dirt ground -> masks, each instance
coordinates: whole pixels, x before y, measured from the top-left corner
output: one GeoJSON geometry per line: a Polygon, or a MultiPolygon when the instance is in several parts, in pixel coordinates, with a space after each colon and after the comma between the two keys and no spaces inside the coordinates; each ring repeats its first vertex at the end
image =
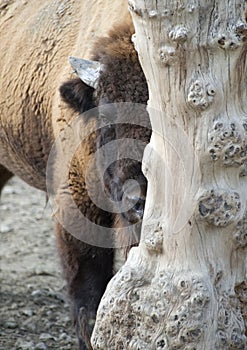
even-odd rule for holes
{"type": "Polygon", "coordinates": [[[4,188],[0,202],[0,307],[0,350],[44,350],[48,349],[73,350],[77,349],[77,340],[70,319],[69,307],[66,297],[65,283],[62,277],[59,261],[56,250],[50,206],[46,204],[45,194],[30,187],[17,178],[12,178],[4,188]]]}

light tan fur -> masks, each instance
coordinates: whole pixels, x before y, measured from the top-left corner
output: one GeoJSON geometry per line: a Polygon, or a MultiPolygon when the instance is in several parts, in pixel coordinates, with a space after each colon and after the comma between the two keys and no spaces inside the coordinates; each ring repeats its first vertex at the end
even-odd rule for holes
{"type": "Polygon", "coordinates": [[[105,35],[114,24],[123,20],[128,17],[126,0],[91,0],[31,0],[27,1],[13,0],[6,0],[0,6],[0,113],[0,163],[31,185],[45,191],[45,168],[50,148],[55,138],[73,116],[70,110],[69,114],[67,109],[60,99],[58,89],[62,82],[70,77],[71,71],[68,61],[68,55],[88,57],[96,36],[105,35]]]}

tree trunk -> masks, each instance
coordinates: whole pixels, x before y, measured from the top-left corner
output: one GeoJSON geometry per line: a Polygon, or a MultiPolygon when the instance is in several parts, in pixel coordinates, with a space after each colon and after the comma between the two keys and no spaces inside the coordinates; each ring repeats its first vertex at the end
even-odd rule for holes
{"type": "Polygon", "coordinates": [[[182,349],[186,350],[247,349],[247,290],[246,269],[247,235],[246,179],[247,173],[247,96],[246,92],[247,14],[247,2],[242,0],[155,0],[130,0],[129,4],[136,30],[134,41],[149,87],[149,101],[148,106],[153,132],[150,144],[145,150],[143,168],[148,180],[148,190],[142,232],[142,239],[139,247],[131,249],[127,262],[111,281],[99,307],[96,324],[92,339],[94,349],[110,350],[123,349],[182,349]]]}

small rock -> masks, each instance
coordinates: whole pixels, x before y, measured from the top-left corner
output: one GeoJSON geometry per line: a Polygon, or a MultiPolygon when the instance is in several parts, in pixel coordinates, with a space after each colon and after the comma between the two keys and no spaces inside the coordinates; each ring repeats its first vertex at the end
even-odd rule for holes
{"type": "Polygon", "coordinates": [[[16,194],[20,193],[20,191],[10,186],[5,186],[4,189],[4,193],[7,194],[16,194]]]}
{"type": "Polygon", "coordinates": [[[55,339],[51,334],[47,333],[42,333],[39,338],[41,341],[55,340],[55,339]]]}
{"type": "Polygon", "coordinates": [[[35,218],[35,220],[39,221],[43,219],[44,219],[44,211],[38,213],[36,213],[35,218]]]}
{"type": "Polygon", "coordinates": [[[63,294],[61,293],[50,290],[48,293],[48,296],[53,297],[53,298],[63,302],[65,302],[65,298],[63,294]]]}
{"type": "Polygon", "coordinates": [[[1,224],[0,227],[0,233],[5,233],[3,234],[11,232],[12,230],[11,226],[10,226],[6,224],[1,224]]]}
{"type": "Polygon", "coordinates": [[[65,333],[61,333],[59,337],[60,340],[66,340],[68,337],[69,336],[65,333]]]}
{"type": "Polygon", "coordinates": [[[30,309],[25,309],[27,310],[23,310],[22,313],[24,315],[29,317],[33,316],[33,311],[30,309]]]}
{"type": "Polygon", "coordinates": [[[34,349],[34,345],[32,341],[26,341],[22,339],[18,339],[15,344],[15,349],[22,350],[32,350],[34,349]]]}
{"type": "Polygon", "coordinates": [[[11,303],[10,309],[12,310],[16,310],[18,307],[17,303],[13,303],[12,305],[11,303]]]}
{"type": "Polygon", "coordinates": [[[31,318],[28,317],[27,319],[23,319],[23,315],[22,318],[22,322],[21,327],[28,328],[30,331],[31,329],[31,328],[37,323],[33,322],[33,318],[29,317],[31,318]]]}
{"type": "Polygon", "coordinates": [[[36,345],[34,349],[37,350],[47,350],[47,347],[44,342],[41,342],[37,344],[36,345]]]}
{"type": "Polygon", "coordinates": [[[5,323],[5,327],[9,329],[15,329],[19,326],[18,325],[15,321],[8,321],[5,323]]]}
{"type": "MultiPolygon", "coordinates": [[[[1,211],[7,211],[11,210],[11,206],[9,205],[1,205],[1,211]]],[[[1,347],[0,349],[1,350],[1,347]]]]}
{"type": "Polygon", "coordinates": [[[41,297],[43,293],[42,292],[39,288],[38,290],[34,290],[31,294],[31,296],[37,298],[41,297]]]}
{"type": "Polygon", "coordinates": [[[70,324],[71,323],[71,319],[70,316],[66,316],[64,317],[64,321],[67,325],[68,322],[70,324]]]}

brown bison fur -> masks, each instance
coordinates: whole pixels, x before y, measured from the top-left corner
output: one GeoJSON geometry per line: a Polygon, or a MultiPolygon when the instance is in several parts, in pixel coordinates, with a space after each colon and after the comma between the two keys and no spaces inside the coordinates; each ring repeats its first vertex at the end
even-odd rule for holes
{"type": "MultiPolygon", "coordinates": [[[[133,243],[131,227],[132,223],[141,223],[146,191],[146,180],[141,171],[141,162],[131,159],[120,159],[111,164],[103,176],[103,183],[105,190],[111,199],[114,207],[114,201],[121,201],[123,197],[123,186],[127,179],[134,179],[140,183],[141,192],[140,199],[130,211],[117,214],[112,214],[97,207],[91,200],[86,187],[85,174],[90,157],[95,153],[96,149],[114,140],[127,138],[141,140],[146,144],[149,140],[151,134],[147,112],[137,115],[137,125],[123,123],[124,113],[129,114],[131,111],[129,106],[124,106],[117,114],[112,116],[116,120],[120,117],[122,122],[117,125],[113,123],[106,126],[101,126],[100,117],[96,111],[89,116],[82,116],[86,122],[92,117],[98,126],[98,130],[89,136],[84,145],[80,146],[71,163],[69,179],[69,187],[75,202],[85,216],[93,222],[103,226],[117,228],[126,228],[126,232],[120,236],[121,245],[128,246],[133,243]],[[138,118],[144,119],[148,127],[138,126],[138,118]]],[[[114,102],[129,102],[146,104],[148,97],[148,91],[146,81],[138,60],[137,54],[132,43],[133,25],[129,23],[116,27],[110,32],[108,37],[100,38],[95,43],[92,58],[99,61],[104,65],[104,69],[101,73],[96,90],[86,85],[78,78],[65,82],[60,88],[61,97],[75,112],[82,113],[96,106],[100,106],[114,102]]],[[[91,246],[73,237],[64,230],[62,226],[57,225],[57,240],[66,278],[68,283],[69,294],[73,304],[75,322],[82,349],[83,349],[83,339],[90,350],[90,337],[97,307],[105,288],[113,273],[114,253],[112,249],[107,249],[91,246]]],[[[136,150],[137,159],[141,159],[144,148],[136,150]]],[[[93,182],[95,177],[94,173],[90,173],[93,182]]],[[[138,236],[140,232],[140,224],[138,233],[134,233],[138,236]]]]}
{"type": "Polygon", "coordinates": [[[140,65],[137,54],[132,43],[131,38],[134,32],[133,26],[132,22],[128,25],[122,25],[110,31],[109,37],[99,39],[95,45],[93,59],[101,62],[105,68],[100,77],[96,93],[97,99],[103,98],[107,99],[111,102],[130,102],[147,104],[148,92],[146,80],[140,65]]]}

